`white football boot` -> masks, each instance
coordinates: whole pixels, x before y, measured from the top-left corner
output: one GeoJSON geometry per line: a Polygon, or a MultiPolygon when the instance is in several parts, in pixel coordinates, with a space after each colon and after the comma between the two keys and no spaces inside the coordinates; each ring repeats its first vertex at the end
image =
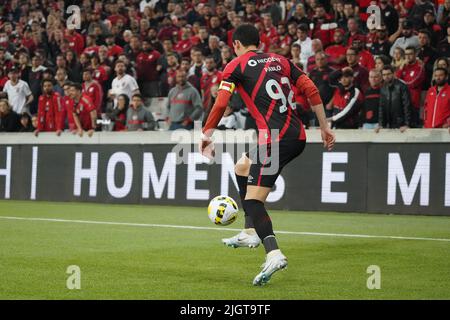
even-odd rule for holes
{"type": "Polygon", "coordinates": [[[271,277],[276,271],[286,269],[288,264],[287,259],[281,252],[279,249],[271,251],[267,254],[266,261],[262,266],[263,270],[255,277],[253,281],[253,285],[260,286],[266,284],[271,278],[271,277]]]}
{"type": "Polygon", "coordinates": [[[229,247],[237,248],[240,247],[244,247],[255,248],[259,246],[261,242],[261,241],[257,234],[255,233],[251,235],[247,233],[243,230],[237,235],[230,238],[226,238],[222,239],[222,243],[229,247]]]}

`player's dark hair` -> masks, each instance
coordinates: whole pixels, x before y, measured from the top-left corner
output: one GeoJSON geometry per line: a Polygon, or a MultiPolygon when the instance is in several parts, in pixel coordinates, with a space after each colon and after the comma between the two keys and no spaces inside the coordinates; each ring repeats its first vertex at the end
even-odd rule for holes
{"type": "Polygon", "coordinates": [[[448,76],[448,70],[444,68],[439,67],[435,69],[434,72],[439,71],[440,71],[444,72],[445,76],[448,76]]]}
{"type": "Polygon", "coordinates": [[[82,91],[82,85],[80,83],[76,83],[72,82],[70,85],[70,87],[72,87],[79,91],[82,91]]]}
{"type": "Polygon", "coordinates": [[[393,74],[394,72],[395,71],[393,66],[391,65],[385,65],[383,68],[383,70],[388,70],[392,72],[393,74]]]}
{"type": "Polygon", "coordinates": [[[428,38],[430,41],[431,36],[430,32],[426,29],[421,29],[417,32],[420,33],[425,34],[428,38]]]}
{"type": "Polygon", "coordinates": [[[409,46],[405,48],[405,52],[408,50],[412,50],[415,54],[416,52],[416,48],[413,46],[409,46]]]}
{"type": "Polygon", "coordinates": [[[46,79],[42,80],[42,84],[41,84],[43,88],[44,86],[44,84],[48,82],[50,82],[52,85],[53,87],[54,83],[53,80],[49,79],[46,79]]]}
{"type": "Polygon", "coordinates": [[[122,64],[126,67],[127,66],[125,62],[122,60],[117,60],[114,65],[114,69],[118,64],[122,64]]]}
{"type": "Polygon", "coordinates": [[[358,53],[358,49],[355,47],[352,46],[348,48],[347,51],[351,50],[352,51],[356,54],[358,53]]]}
{"type": "Polygon", "coordinates": [[[243,24],[236,28],[236,29],[232,37],[233,42],[235,41],[239,41],[241,42],[243,46],[248,47],[253,45],[258,47],[260,42],[259,32],[257,28],[250,24],[243,24]]]}
{"type": "Polygon", "coordinates": [[[391,58],[385,55],[381,55],[377,56],[375,60],[379,59],[384,63],[382,64],[386,65],[391,63],[391,58]]]}
{"type": "Polygon", "coordinates": [[[138,98],[141,100],[143,100],[143,98],[141,94],[137,93],[136,93],[131,97],[133,98],[137,97],[138,98]]]}
{"type": "Polygon", "coordinates": [[[309,27],[308,25],[303,23],[303,24],[298,25],[297,30],[307,32],[309,31],[309,27]]]}

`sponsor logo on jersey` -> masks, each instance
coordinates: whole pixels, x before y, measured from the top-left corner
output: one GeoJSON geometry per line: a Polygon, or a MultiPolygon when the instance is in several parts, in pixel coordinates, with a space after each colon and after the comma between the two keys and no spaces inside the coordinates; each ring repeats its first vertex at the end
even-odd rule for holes
{"type": "Polygon", "coordinates": [[[248,63],[249,66],[253,67],[257,65],[257,64],[264,63],[264,64],[268,62],[280,62],[281,60],[280,58],[276,57],[268,57],[266,58],[253,60],[249,60],[248,63]]]}

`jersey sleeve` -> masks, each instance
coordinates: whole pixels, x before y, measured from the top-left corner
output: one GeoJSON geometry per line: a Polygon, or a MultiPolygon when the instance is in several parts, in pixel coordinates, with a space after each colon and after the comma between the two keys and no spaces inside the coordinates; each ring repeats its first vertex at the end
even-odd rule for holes
{"type": "Polygon", "coordinates": [[[29,86],[25,81],[24,84],[24,92],[27,98],[30,95],[32,95],[32,93],[29,86]]]}
{"type": "Polygon", "coordinates": [[[139,90],[139,87],[136,80],[132,77],[130,75],[130,87],[131,91],[139,90]]]}
{"type": "Polygon", "coordinates": [[[311,106],[315,106],[323,103],[320,96],[319,92],[316,86],[312,80],[299,68],[290,61],[286,59],[288,61],[289,67],[287,73],[289,73],[288,76],[293,84],[295,85],[299,92],[303,94],[308,98],[308,102],[311,106]]]}
{"type": "Polygon", "coordinates": [[[291,60],[285,59],[288,61],[289,65],[289,73],[288,75],[289,77],[292,81],[295,84],[300,77],[305,74],[302,70],[290,61],[291,60]]]}
{"type": "Polygon", "coordinates": [[[228,63],[224,70],[222,74],[222,79],[219,86],[219,90],[224,90],[230,92],[228,93],[233,93],[237,85],[239,84],[241,76],[240,65],[237,59],[236,59],[229,63],[228,63]]]}

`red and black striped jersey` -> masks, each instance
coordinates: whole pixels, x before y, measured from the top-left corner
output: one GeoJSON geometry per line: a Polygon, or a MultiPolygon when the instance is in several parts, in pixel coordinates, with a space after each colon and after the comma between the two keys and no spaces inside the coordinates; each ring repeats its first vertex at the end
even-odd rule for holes
{"type": "Polygon", "coordinates": [[[227,90],[232,93],[235,88],[242,98],[251,116],[255,119],[258,129],[258,144],[266,144],[279,139],[291,140],[305,140],[306,136],[302,123],[295,113],[296,105],[295,100],[294,87],[300,77],[305,74],[285,57],[272,53],[264,53],[257,51],[250,51],[231,61],[224,69],[220,90],[227,90]]]}

